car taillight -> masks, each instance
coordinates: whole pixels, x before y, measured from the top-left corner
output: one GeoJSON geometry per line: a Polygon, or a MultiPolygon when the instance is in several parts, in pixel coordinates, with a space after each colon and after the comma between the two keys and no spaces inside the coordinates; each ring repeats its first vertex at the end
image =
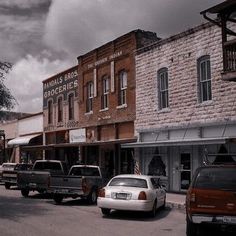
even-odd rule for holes
{"type": "Polygon", "coordinates": [[[196,194],[194,193],[190,193],[190,197],[189,198],[190,202],[194,202],[192,203],[196,202],[196,194]]]}
{"type": "Polygon", "coordinates": [[[142,191],[139,193],[138,200],[146,200],[147,198],[146,193],[143,191],[142,191]]]}
{"type": "Polygon", "coordinates": [[[105,196],[105,189],[100,189],[98,195],[98,197],[104,198],[105,196]]]}

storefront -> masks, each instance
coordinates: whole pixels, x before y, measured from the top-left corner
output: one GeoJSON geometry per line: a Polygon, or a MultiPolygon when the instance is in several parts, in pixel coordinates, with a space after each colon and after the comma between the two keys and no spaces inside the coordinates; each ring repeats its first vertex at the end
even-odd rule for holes
{"type": "Polygon", "coordinates": [[[195,170],[200,166],[209,164],[230,163],[236,162],[236,144],[235,140],[236,128],[236,124],[226,124],[222,125],[215,125],[185,129],[166,130],[141,133],[139,142],[122,145],[122,148],[135,148],[136,157],[140,164],[141,174],[154,175],[162,176],[161,177],[168,191],[179,192],[185,192],[188,188],[195,170]],[[164,135],[168,133],[168,136],[164,135]],[[200,137],[200,132],[202,136],[200,137]]]}

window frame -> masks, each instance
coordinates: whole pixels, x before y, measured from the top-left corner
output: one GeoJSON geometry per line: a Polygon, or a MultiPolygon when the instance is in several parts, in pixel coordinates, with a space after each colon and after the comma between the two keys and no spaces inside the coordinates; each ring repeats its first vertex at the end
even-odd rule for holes
{"type": "Polygon", "coordinates": [[[164,109],[169,108],[169,83],[168,68],[164,67],[160,69],[159,69],[157,73],[158,83],[158,92],[159,108],[160,110],[164,109]]]}
{"type": "Polygon", "coordinates": [[[52,124],[53,122],[53,101],[51,98],[50,101],[49,99],[47,103],[48,109],[48,124],[52,124]]]}
{"type": "Polygon", "coordinates": [[[86,92],[86,113],[92,112],[93,110],[93,106],[94,90],[94,85],[92,81],[91,81],[87,83],[86,90],[87,94],[86,92]]]}
{"type": "Polygon", "coordinates": [[[119,88],[118,95],[118,106],[128,105],[127,104],[127,87],[128,79],[128,75],[127,71],[123,70],[119,72],[118,79],[119,86],[117,87],[119,88]]]}
{"type": "Polygon", "coordinates": [[[62,122],[63,120],[63,98],[61,95],[59,98],[58,96],[57,103],[57,112],[58,112],[57,116],[57,120],[58,122],[62,122]]]}
{"type": "Polygon", "coordinates": [[[74,100],[75,96],[74,93],[70,93],[69,95],[68,93],[68,120],[73,120],[74,118],[74,100]]]}
{"type": "Polygon", "coordinates": [[[107,109],[108,109],[109,103],[109,92],[110,88],[109,83],[109,77],[106,75],[102,77],[102,89],[101,104],[101,108],[102,110],[107,109]]]}
{"type": "Polygon", "coordinates": [[[198,58],[197,62],[198,78],[198,92],[199,102],[202,103],[213,100],[212,99],[212,87],[211,68],[210,57],[209,55],[205,55],[199,58],[198,58]]]}

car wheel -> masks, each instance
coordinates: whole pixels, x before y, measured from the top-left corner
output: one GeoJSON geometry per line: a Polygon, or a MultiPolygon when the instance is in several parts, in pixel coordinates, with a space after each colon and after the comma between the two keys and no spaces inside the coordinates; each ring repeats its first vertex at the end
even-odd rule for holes
{"type": "Polygon", "coordinates": [[[155,217],[156,216],[156,212],[157,204],[156,199],[153,205],[152,210],[151,210],[149,215],[152,217],[155,217]]]}
{"type": "Polygon", "coordinates": [[[29,194],[29,190],[27,189],[21,189],[21,192],[22,196],[27,197],[28,197],[29,194]]]}
{"type": "Polygon", "coordinates": [[[196,225],[197,224],[192,223],[187,217],[186,228],[186,235],[189,236],[197,236],[197,234],[198,230],[196,229],[198,229],[196,225]]]}
{"type": "Polygon", "coordinates": [[[163,205],[160,207],[163,211],[166,207],[166,199],[165,197],[163,205]]]}
{"type": "Polygon", "coordinates": [[[97,193],[96,189],[93,189],[89,195],[88,198],[88,202],[91,204],[96,204],[97,200],[97,193]]]}
{"type": "Polygon", "coordinates": [[[61,204],[61,203],[63,200],[63,196],[56,194],[53,196],[53,198],[56,203],[57,204],[61,204]]]}
{"type": "Polygon", "coordinates": [[[10,189],[11,185],[10,183],[5,183],[5,189],[10,189]]]}
{"type": "Polygon", "coordinates": [[[110,214],[111,209],[101,208],[102,214],[106,216],[110,214]]]}

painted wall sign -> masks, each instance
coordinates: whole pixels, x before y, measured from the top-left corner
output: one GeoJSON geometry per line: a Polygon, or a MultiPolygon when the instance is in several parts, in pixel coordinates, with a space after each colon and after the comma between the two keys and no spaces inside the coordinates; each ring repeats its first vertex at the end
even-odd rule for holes
{"type": "Polygon", "coordinates": [[[43,83],[43,106],[45,107],[47,106],[47,102],[49,98],[52,98],[54,103],[55,103],[57,98],[59,95],[63,95],[64,100],[66,100],[66,97],[69,92],[73,91],[75,92],[75,96],[77,96],[78,78],[78,74],[77,67],[70,71],[65,72],[67,73],[61,74],[61,75],[43,83]]]}
{"type": "Polygon", "coordinates": [[[88,69],[90,69],[94,67],[98,66],[111,60],[113,60],[118,57],[119,57],[124,53],[121,51],[119,51],[107,57],[105,57],[97,61],[96,61],[93,63],[88,64],[88,69]]]}
{"type": "Polygon", "coordinates": [[[69,142],[72,143],[77,143],[86,142],[86,132],[85,128],[81,128],[83,129],[70,130],[69,133],[69,142]]]}

